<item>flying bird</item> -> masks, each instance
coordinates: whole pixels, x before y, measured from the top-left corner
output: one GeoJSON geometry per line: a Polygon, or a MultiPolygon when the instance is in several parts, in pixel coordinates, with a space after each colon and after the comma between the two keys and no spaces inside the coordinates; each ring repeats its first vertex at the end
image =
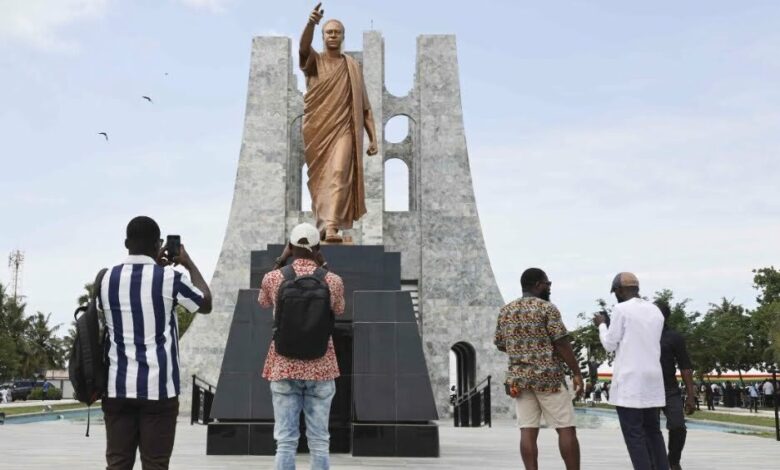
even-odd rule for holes
{"type": "Polygon", "coordinates": [[[108,136],[106,132],[101,132],[97,134],[99,135],[103,135],[106,141],[107,141],[109,140],[108,136]]]}
{"type": "Polygon", "coordinates": [[[164,75],[167,76],[170,74],[167,72],[165,72],[164,75]]]}
{"type": "Polygon", "coordinates": [[[142,96],[142,99],[144,99],[151,103],[153,103],[152,99],[148,96],[142,96]]]}

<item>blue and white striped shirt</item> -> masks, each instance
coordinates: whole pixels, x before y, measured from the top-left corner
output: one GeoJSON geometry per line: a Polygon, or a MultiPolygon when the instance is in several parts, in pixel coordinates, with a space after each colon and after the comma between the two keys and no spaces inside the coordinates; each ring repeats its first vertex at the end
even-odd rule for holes
{"type": "Polygon", "coordinates": [[[111,398],[133,398],[153,400],[170,398],[180,395],[178,344],[178,327],[175,307],[178,303],[191,312],[197,311],[203,300],[203,293],[195,287],[187,276],[171,267],[160,267],[152,258],[142,255],[130,255],[124,263],[109,269],[102,281],[98,306],[104,313],[108,330],[107,355],[109,367],[107,396],[111,398]]]}

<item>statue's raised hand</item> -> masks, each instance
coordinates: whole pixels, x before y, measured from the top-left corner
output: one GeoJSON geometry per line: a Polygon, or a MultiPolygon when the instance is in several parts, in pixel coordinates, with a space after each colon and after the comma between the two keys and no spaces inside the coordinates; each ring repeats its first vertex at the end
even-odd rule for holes
{"type": "Polygon", "coordinates": [[[322,19],[324,15],[324,9],[320,8],[322,4],[320,1],[314,8],[309,17],[309,23],[315,25],[319,24],[322,19]]]}

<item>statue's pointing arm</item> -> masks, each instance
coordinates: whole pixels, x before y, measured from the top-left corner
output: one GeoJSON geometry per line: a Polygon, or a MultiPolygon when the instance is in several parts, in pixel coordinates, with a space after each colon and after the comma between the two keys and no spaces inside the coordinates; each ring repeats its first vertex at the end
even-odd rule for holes
{"type": "Polygon", "coordinates": [[[316,25],[320,22],[325,12],[320,8],[322,4],[318,3],[310,14],[309,19],[303,31],[300,41],[299,51],[300,67],[305,71],[310,69],[309,65],[310,59],[314,59],[312,52],[314,52],[311,46],[316,25]]]}

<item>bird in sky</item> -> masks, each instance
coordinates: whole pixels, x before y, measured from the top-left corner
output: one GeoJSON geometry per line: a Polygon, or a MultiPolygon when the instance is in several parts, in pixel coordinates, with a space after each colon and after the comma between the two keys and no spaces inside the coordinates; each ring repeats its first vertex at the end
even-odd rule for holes
{"type": "Polygon", "coordinates": [[[108,136],[106,132],[99,132],[98,135],[103,135],[106,141],[110,140],[109,139],[108,136]]]}
{"type": "Polygon", "coordinates": [[[144,96],[146,95],[142,96],[142,99],[144,99],[151,103],[153,103],[152,99],[148,96],[144,96]]]}

